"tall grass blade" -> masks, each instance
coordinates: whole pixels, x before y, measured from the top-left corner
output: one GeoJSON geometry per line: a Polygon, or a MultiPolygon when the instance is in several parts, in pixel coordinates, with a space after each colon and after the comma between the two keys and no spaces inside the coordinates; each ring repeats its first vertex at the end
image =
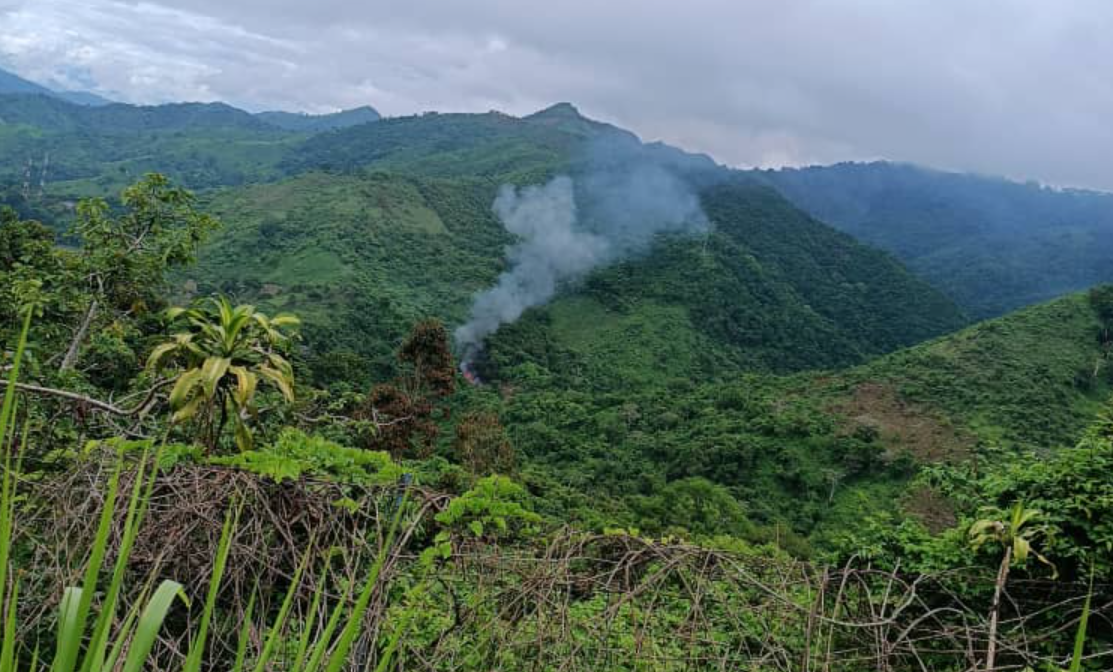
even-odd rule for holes
{"type": "Polygon", "coordinates": [[[231,672],[242,672],[245,668],[246,653],[249,640],[257,592],[257,587],[252,592],[246,608],[238,638],[234,661],[231,672]]]}
{"type": "MultiPolygon", "coordinates": [[[[13,452],[10,448],[4,452],[3,473],[0,477],[0,614],[8,613],[3,607],[4,596],[8,593],[8,573],[13,532],[15,499],[14,490],[14,475],[11,468],[13,452]]],[[[14,413],[16,385],[30,327],[32,311],[27,308],[17,345],[4,396],[3,402],[0,406],[0,445],[6,445],[14,427],[14,413]]]]}
{"type": "Polygon", "coordinates": [[[1091,568],[1089,587],[1083,608],[1076,634],[1069,672],[1080,672],[1085,644],[1087,636],[1087,630],[1091,607],[1091,602],[1093,594],[1094,570],[1093,564],[1091,568]]]}
{"type": "Polygon", "coordinates": [[[410,493],[407,489],[397,507],[388,534],[366,579],[360,595],[352,609],[344,628],[341,633],[335,649],[332,653],[327,668],[327,672],[339,672],[346,662],[346,658],[362,627],[362,621],[384,565],[391,551],[410,493]]]}
{"type": "Polygon", "coordinates": [[[232,538],[239,519],[241,509],[237,506],[234,512],[230,510],[225,518],[213,568],[197,634],[191,645],[181,672],[200,672],[202,659],[217,597],[230,551],[232,538]]]}
{"type": "Polygon", "coordinates": [[[84,620],[81,616],[81,605],[85,600],[84,589],[77,587],[70,587],[65,589],[59,608],[56,649],[52,668],[53,672],[59,672],[65,670],[72,670],[75,663],[82,644],[84,620]]]}
{"type": "Polygon", "coordinates": [[[309,562],[314,542],[311,540],[285,594],[283,602],[268,633],[264,646],[253,672],[263,672],[274,653],[281,638],[282,631],[305,569],[309,562]]]}
{"type": "Polygon", "coordinates": [[[112,577],[95,624],[87,655],[82,667],[82,672],[95,672],[103,667],[110,628],[115,618],[115,614],[132,549],[148,507],[157,477],[160,452],[156,454],[149,474],[144,482],[149,454],[144,452],[137,467],[135,478],[125,517],[123,534],[113,570],[112,577]]]}
{"type": "MultiPolygon", "coordinates": [[[[146,454],[140,463],[129,501],[125,519],[123,537],[116,559],[111,581],[94,624],[87,652],[81,668],[82,672],[92,672],[102,669],[105,660],[109,628],[115,616],[123,576],[130,553],[131,528],[143,479],[146,454]]],[[[90,596],[97,587],[99,575],[102,571],[114,512],[114,502],[120,473],[123,463],[121,458],[117,463],[113,477],[117,482],[109,488],[113,495],[113,507],[108,507],[107,499],[101,522],[107,522],[98,532],[94,547],[94,553],[87,568],[84,587],[90,596]]],[[[88,600],[81,615],[83,625],[88,612],[88,600]]],[[[70,672],[72,665],[55,672],[70,672]]]]}
{"type": "Polygon", "coordinates": [[[14,580],[12,588],[3,629],[3,642],[0,646],[0,672],[15,672],[16,622],[19,582],[14,580]]]}
{"type": "Polygon", "coordinates": [[[141,592],[139,597],[129,610],[119,629],[119,633],[107,657],[98,669],[102,672],[108,672],[116,669],[116,664],[123,652],[128,640],[128,635],[131,631],[138,617],[140,605],[146,601],[150,594],[151,584],[149,583],[141,592]]]}
{"type": "MultiPolygon", "coordinates": [[[[323,569],[316,585],[313,598],[304,624],[302,633],[299,639],[292,670],[300,670],[305,662],[313,629],[316,624],[317,615],[325,588],[325,583],[329,572],[323,569]]],[[[332,636],[330,631],[327,636],[332,636]]]]}
{"type": "Polygon", "coordinates": [[[336,631],[345,612],[344,606],[351,595],[352,586],[348,586],[344,595],[334,607],[324,630],[314,644],[308,661],[303,668],[299,667],[293,668],[299,672],[316,672],[320,667],[328,651],[329,646],[333,640],[333,636],[336,631]]]}
{"type": "MultiPolygon", "coordinates": [[[[87,616],[103,564],[109,538],[118,490],[120,468],[119,463],[114,469],[106,487],[104,503],[80,588],[68,588],[66,594],[75,591],[75,602],[71,605],[72,611],[69,616],[80,623],[76,625],[79,629],[76,641],[67,637],[65,647],[60,639],[51,668],[52,672],[72,672],[76,665],[81,648],[81,641],[87,616]]],[[[65,622],[60,616],[59,637],[62,632],[61,623],[65,622]]]]}
{"type": "Polygon", "coordinates": [[[174,581],[164,580],[155,591],[139,619],[123,668],[123,672],[142,672],[151,649],[166,616],[175,599],[180,596],[185,601],[182,585],[174,581]]]}

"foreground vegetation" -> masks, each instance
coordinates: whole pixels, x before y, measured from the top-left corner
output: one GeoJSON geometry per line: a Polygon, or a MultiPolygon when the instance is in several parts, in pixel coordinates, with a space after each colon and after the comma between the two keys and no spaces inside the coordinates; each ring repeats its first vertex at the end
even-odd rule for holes
{"type": "Polygon", "coordinates": [[[419,483],[430,476],[430,464],[393,462],[387,455],[347,448],[288,429],[273,445],[221,457],[189,445],[110,441],[75,456],[53,457],[51,478],[26,470],[31,446],[11,440],[23,344],[19,341],[3,407],[5,466],[0,491],[0,547],[6,598],[0,670],[23,670],[254,669],[537,669],[678,670],[725,666],[735,669],[1014,669],[1020,665],[1100,669],[1109,648],[1086,627],[1092,603],[1105,605],[1105,593],[1057,574],[1089,569],[1104,586],[1113,568],[1094,549],[1110,542],[1104,517],[1079,528],[1079,510],[1057,495],[1070,486],[1091,492],[1085,505],[1113,501],[1105,474],[1113,449],[1107,424],[1095,426],[1079,450],[1089,454],[1092,472],[1079,471],[1073,454],[1047,469],[1005,469],[987,477],[1003,501],[1022,493],[1048,508],[992,512],[936,537],[902,526],[869,538],[889,545],[832,567],[799,562],[772,545],[756,546],[723,535],[695,543],[612,532],[598,535],[554,527],[534,511],[535,499],[507,477],[485,476],[456,498],[413,485],[408,469],[415,468],[419,483]],[[1038,556],[1050,571],[1026,562],[1038,556]]]}

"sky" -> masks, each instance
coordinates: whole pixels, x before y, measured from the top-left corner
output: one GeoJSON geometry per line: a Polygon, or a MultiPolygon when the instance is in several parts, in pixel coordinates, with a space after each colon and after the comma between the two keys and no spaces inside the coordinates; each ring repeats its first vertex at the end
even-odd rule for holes
{"type": "Polygon", "coordinates": [[[251,110],[280,109],[322,112],[368,104],[391,116],[431,110],[528,113],[559,101],[573,101],[585,114],[736,166],[782,166],[882,158],[1069,186],[1113,190],[1113,172],[1106,167],[1113,152],[1113,3],[1103,0],[611,0],[157,0],[0,0],[0,66],[54,87],[91,90],[128,103],[223,100],[251,110]]]}

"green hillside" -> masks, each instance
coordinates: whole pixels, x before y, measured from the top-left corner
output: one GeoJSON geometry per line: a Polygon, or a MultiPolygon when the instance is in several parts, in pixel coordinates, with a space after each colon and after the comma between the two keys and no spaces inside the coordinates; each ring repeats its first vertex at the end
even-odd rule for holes
{"type": "Polygon", "coordinates": [[[238,668],[273,654],[274,669],[303,669],[291,656],[365,668],[394,647],[430,669],[734,669],[744,649],[746,667],[862,671],[967,668],[970,650],[952,643],[981,640],[1003,557],[997,540],[972,549],[970,530],[1004,531],[1017,503],[1033,510],[1029,535],[1062,572],[1015,560],[1000,643],[1012,669],[1058,669],[1082,596],[1113,578],[1110,486],[1113,286],[1064,297],[970,326],[962,309],[892,257],[809,215],[762,181],[666,145],[647,144],[561,104],[522,119],[501,115],[435,115],[375,121],[312,135],[289,132],[223,107],[109,108],[99,117],[21,97],[0,138],[35,163],[9,165],[4,198],[22,210],[0,209],[0,360],[12,383],[4,406],[0,541],[14,568],[6,619],[27,619],[16,646],[21,659],[56,659],[54,606],[61,595],[108,595],[108,614],[136,614],[154,585],[170,616],[149,662],[160,669],[238,668]],[[481,351],[452,346],[452,328],[475,322],[477,295],[502,299],[481,351]],[[212,614],[210,646],[181,667],[181,642],[194,647],[194,611],[169,604],[176,593],[212,614]],[[80,194],[101,195],[160,162],[175,178],[204,189],[195,197],[157,174],[108,201],[71,202],[80,194]],[[898,629],[924,649],[876,654],[898,629]],[[97,578],[110,577],[128,590],[97,592],[97,578]],[[1027,655],[1031,632],[1051,654],[1027,655]],[[227,583],[217,591],[208,573],[226,571],[227,583]],[[257,608],[256,628],[238,626],[257,608]],[[54,234],[75,219],[70,238],[54,234]],[[1099,584],[1082,584],[1090,566],[1099,584]]]}
{"type": "MultiPolygon", "coordinates": [[[[534,361],[507,370],[514,375],[476,393],[499,392],[497,401],[516,444],[535,468],[536,489],[555,501],[568,491],[589,494],[583,502],[571,495],[566,505],[587,524],[598,516],[625,517],[634,525],[659,532],[671,524],[693,529],[667,512],[666,502],[693,488],[719,488],[745,512],[746,525],[787,526],[802,534],[853,523],[872,511],[893,510],[933,516],[905,485],[920,465],[935,463],[976,463],[1035,450],[1046,453],[1074,445],[1108,400],[1111,376],[1100,341],[1101,323],[1086,295],[1074,295],[957,332],[842,371],[790,375],[746,374],[719,367],[716,382],[694,383],[689,372],[706,362],[716,346],[698,338],[683,310],[646,301],[627,314],[610,313],[584,297],[560,300],[533,324],[537,340],[561,343],[568,351],[547,361],[565,363],[583,377],[571,380],[534,361]],[[628,382],[620,392],[597,388],[587,375],[606,380],[606,365],[628,382]]],[[[727,520],[719,528],[712,520],[700,523],[704,531],[756,534],[727,520]]],[[[527,322],[513,331],[524,341],[527,322]]]]}
{"type": "Polygon", "coordinates": [[[312,172],[276,183],[220,192],[212,196],[209,208],[226,222],[202,253],[200,263],[178,279],[182,292],[206,294],[217,290],[270,308],[297,311],[306,321],[306,338],[319,373],[330,376],[341,362],[352,381],[363,384],[382,379],[392,368],[393,351],[414,322],[433,315],[450,322],[464,319],[472,295],[488,285],[501,268],[501,249],[510,240],[489,209],[498,185],[484,180],[425,180],[382,173],[343,175],[312,172]]]}
{"type": "MultiPolygon", "coordinates": [[[[710,187],[703,199],[717,231],[708,238],[661,240],[647,255],[595,272],[552,306],[553,332],[537,335],[534,326],[550,319],[543,308],[493,342],[490,365],[501,368],[548,360],[560,360],[559,372],[572,384],[590,368],[591,387],[607,388],[656,376],[653,361],[664,361],[678,375],[707,379],[735,370],[788,371],[846,365],[955,329],[964,321],[953,306],[882,253],[869,249],[801,214],[770,190],[744,185],[710,187]],[[662,312],[672,327],[650,329],[671,343],[664,352],[651,340],[634,350],[621,334],[659,319],[641,311],[662,312]],[[620,346],[625,352],[618,367],[607,349],[620,346]],[[614,342],[590,331],[611,328],[614,342]]],[[[367,376],[380,371],[409,325],[424,316],[435,316],[453,325],[463,321],[474,294],[490,285],[503,266],[503,248],[511,240],[489,209],[498,183],[480,179],[423,178],[374,172],[339,175],[313,172],[270,185],[223,192],[212,197],[211,210],[227,222],[202,254],[202,262],[183,279],[194,292],[223,291],[268,307],[301,312],[308,324],[307,343],[317,358],[368,362],[367,376]]]]}
{"type": "Polygon", "coordinates": [[[117,104],[89,107],[36,95],[0,95],[0,152],[8,159],[0,169],[0,192],[11,205],[49,219],[65,220],[74,199],[90,196],[115,197],[126,186],[148,172],[162,172],[193,190],[273,179],[283,174],[275,167],[304,136],[280,129],[228,105],[191,103],[145,107],[117,104]]]}
{"type": "Polygon", "coordinates": [[[742,183],[710,187],[701,197],[714,230],[706,238],[663,240],[651,253],[596,272],[579,288],[500,333],[490,344],[489,376],[527,364],[540,366],[561,377],[568,386],[604,390],[668,375],[718,379],[735,371],[787,371],[844,366],[956,329],[964,320],[952,304],[906,272],[890,258],[812,220],[768,189],[742,183]]]}
{"type": "MultiPolygon", "coordinates": [[[[307,382],[335,393],[362,392],[397,373],[395,352],[414,323],[431,316],[455,326],[466,318],[473,298],[507,269],[507,246],[514,242],[491,210],[501,184],[535,184],[562,172],[579,178],[600,167],[620,171],[632,161],[652,161],[691,182],[712,225],[707,235],[657,237],[651,245],[562,286],[556,298],[496,332],[477,365],[488,386],[465,389],[454,406],[496,408],[524,463],[525,478],[557,514],[595,526],[616,520],[649,529],[679,528],[760,536],[772,528],[807,535],[852,512],[856,496],[882,507],[901,503],[900,490],[920,462],[966,460],[985,450],[1050,449],[1071,443],[1107,394],[1095,321],[1084,298],[1069,298],[943,337],[967,323],[959,308],[888,256],[814,219],[756,180],[675,148],[642,144],[625,131],[586,119],[566,104],[521,119],[499,114],[431,114],[362,124],[307,137],[274,129],[252,116],[216,106],[133,109],[112,105],[97,114],[121,114],[111,138],[93,117],[49,102],[62,119],[10,126],[11,137],[62,143],[81,124],[89,143],[111,145],[122,155],[121,181],[144,161],[161,162],[211,184],[200,204],[225,223],[200,250],[198,264],[173,274],[175,300],[220,292],[272,312],[293,311],[304,320],[298,358],[307,382]],[[661,503],[679,497],[711,497],[739,513],[695,523],[667,513],[661,503]],[[212,173],[191,173],[190,165],[208,166],[212,173]],[[152,154],[132,156],[144,143],[152,154]]],[[[88,176],[50,185],[54,194],[102,189],[112,172],[89,156],[88,176]]],[[[19,98],[11,105],[42,105],[19,98]]]]}

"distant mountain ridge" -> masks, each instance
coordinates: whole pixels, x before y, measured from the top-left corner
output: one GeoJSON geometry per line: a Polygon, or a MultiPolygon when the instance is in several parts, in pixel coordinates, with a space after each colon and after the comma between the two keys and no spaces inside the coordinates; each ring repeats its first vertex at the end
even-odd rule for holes
{"type": "Polygon", "coordinates": [[[378,121],[382,117],[374,107],[365,106],[324,114],[314,114],[279,111],[267,111],[258,113],[254,115],[265,122],[291,131],[308,132],[318,132],[343,128],[378,121]]]}
{"type": "Polygon", "coordinates": [[[25,79],[9,71],[0,69],[0,94],[37,94],[56,98],[79,105],[92,106],[107,105],[113,101],[93,93],[85,91],[57,91],[25,79]]]}
{"type": "Polygon", "coordinates": [[[752,172],[753,177],[775,187],[791,201],[814,216],[866,242],[895,254],[913,271],[945,293],[976,318],[991,317],[1113,280],[1113,194],[1081,190],[1062,190],[986,176],[938,171],[908,164],[874,162],[752,172]]]}
{"type": "Polygon", "coordinates": [[[546,180],[559,170],[575,172],[584,144],[637,147],[706,188],[724,179],[749,179],[775,188],[798,208],[860,240],[890,252],[974,318],[989,317],[1113,279],[1113,196],[1093,192],[1061,191],[985,177],[952,174],[901,164],[852,164],[774,171],[732,171],[707,157],[661,143],[643,143],[633,132],[584,116],[572,103],[560,102],[521,118],[494,111],[482,114],[435,113],[382,119],[371,106],[324,115],[277,112],[250,113],[223,103],[180,103],[152,106],[115,104],[93,107],[72,104],[39,91],[43,87],[10,76],[8,88],[20,91],[0,96],[0,151],[11,160],[0,171],[0,188],[21,182],[27,165],[49,162],[46,184],[60,184],[54,191],[66,201],[86,195],[112,195],[137,175],[153,170],[164,172],[193,190],[269,181],[317,170],[352,172],[380,170],[438,179],[487,179],[522,184],[546,180]]]}
{"type": "Polygon", "coordinates": [[[39,94],[0,94],[0,118],[4,124],[21,124],[53,131],[71,131],[78,130],[114,135],[141,131],[230,128],[265,130],[275,128],[247,112],[223,103],[175,103],[152,106],[139,106],[121,103],[114,103],[92,107],[73,104],[55,97],[39,94]]]}

